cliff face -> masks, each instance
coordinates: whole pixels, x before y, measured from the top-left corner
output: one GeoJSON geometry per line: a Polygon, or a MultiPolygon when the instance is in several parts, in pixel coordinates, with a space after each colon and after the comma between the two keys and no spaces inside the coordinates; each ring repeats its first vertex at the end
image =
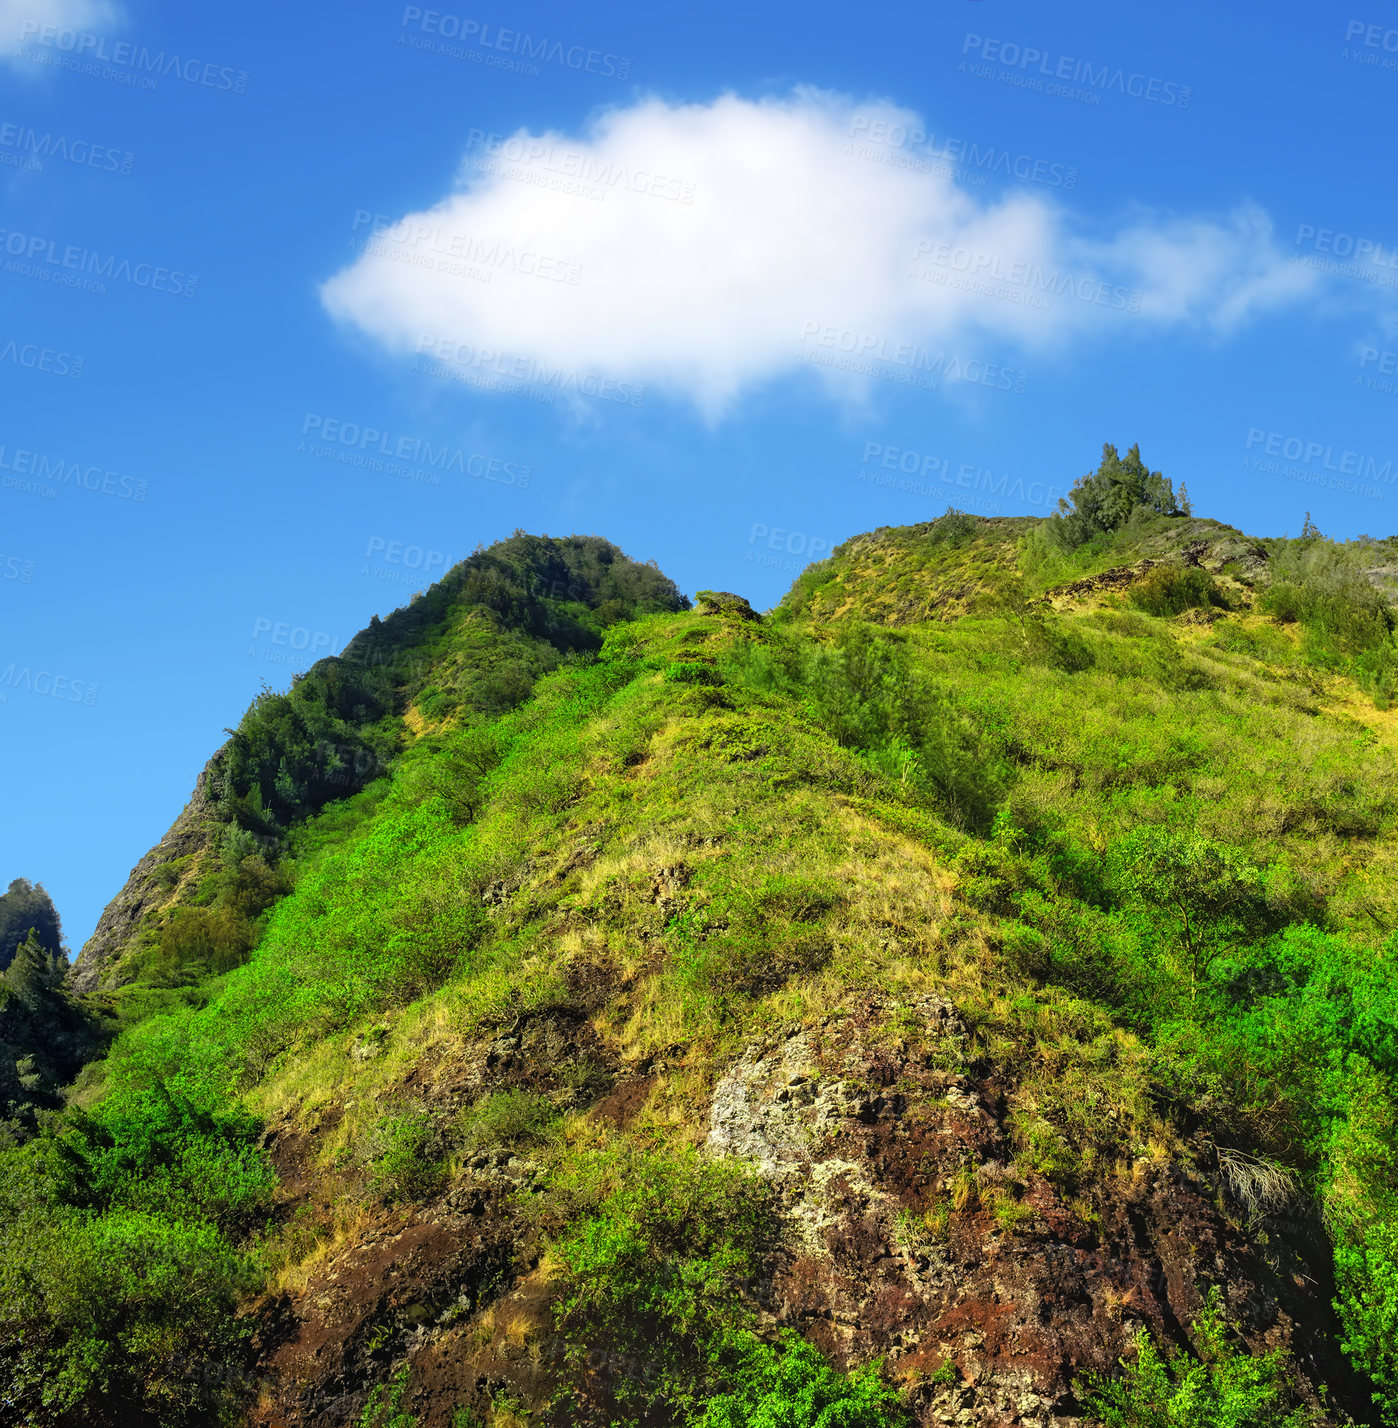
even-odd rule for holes
{"type": "Polygon", "coordinates": [[[115,989],[131,979],[131,972],[121,967],[126,954],[131,950],[144,920],[171,904],[175,897],[174,883],[160,880],[158,871],[173,861],[206,852],[219,831],[209,799],[209,785],[215,759],[211,759],[199,776],[190,799],[161,840],[133,868],[121,890],[105,908],[94,931],[83,946],[69,973],[70,986],[78,993],[115,989]]]}
{"type": "MultiPolygon", "coordinates": [[[[772,1189],[781,1230],[737,1292],[768,1334],[795,1330],[842,1368],[882,1359],[919,1426],[1079,1428],[1084,1374],[1113,1372],[1143,1329],[1165,1344],[1187,1342],[1207,1284],[1223,1285],[1229,1315],[1251,1352],[1292,1354],[1303,1399],[1319,1414],[1323,1383],[1330,1413],[1365,1415],[1365,1392],[1337,1347],[1328,1248],[1318,1222],[1300,1201],[1251,1217],[1201,1141],[1191,1170],[1167,1154],[1141,1155],[1083,1201],[1025,1162],[1013,1125],[1027,1088],[1014,1066],[975,1057],[973,1035],[951,1003],[934,994],[899,1002],[862,994],[816,1019],[790,1022],[741,1047],[696,1112],[706,1154],[746,1167],[772,1189]]],[[[261,1306],[252,1424],[332,1428],[357,1418],[391,1361],[406,1368],[420,1428],[451,1428],[462,1405],[487,1418],[497,1402],[543,1410],[585,1363],[586,1400],[596,1412],[636,1385],[659,1384],[667,1368],[663,1351],[570,1342],[556,1325],[557,1274],[527,1207],[548,1185],[547,1155],[506,1148],[471,1156],[443,1193],[415,1205],[378,1206],[294,1287],[261,1306]]],[[[568,1075],[581,1061],[606,1065],[607,1092],[580,1106],[582,1135],[656,1129],[657,1112],[681,1097],[687,1059],[620,1061],[591,1029],[581,986],[579,1005],[526,1018],[447,1065],[433,1057],[411,1081],[420,1101],[447,1117],[484,1095],[527,1089],[575,1103],[568,1075]]],[[[283,1216],[311,1223],[329,1215],[314,1167],[336,1135],[338,1112],[275,1123],[268,1144],[284,1179],[283,1216]]],[[[583,1413],[543,1418],[553,1424],[608,1420],[583,1413]]]]}

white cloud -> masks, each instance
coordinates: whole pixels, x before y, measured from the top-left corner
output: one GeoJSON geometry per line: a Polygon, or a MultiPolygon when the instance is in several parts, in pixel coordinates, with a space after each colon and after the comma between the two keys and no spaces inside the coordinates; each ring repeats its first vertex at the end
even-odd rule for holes
{"type": "Polygon", "coordinates": [[[91,31],[95,26],[112,25],[121,19],[121,11],[109,0],[0,0],[0,58],[26,70],[32,67],[29,61],[16,54],[16,49],[23,43],[33,43],[50,27],[55,33],[91,31]]]}
{"type": "Polygon", "coordinates": [[[866,140],[879,122],[922,128],[916,114],[804,89],[783,100],[751,101],[725,94],[711,103],[673,106],[655,98],[605,113],[583,137],[523,132],[470,145],[454,190],[432,207],[406,216],[321,289],[327,310],[396,351],[418,351],[426,338],[445,339],[519,359],[654,384],[685,394],[712,415],[741,391],[818,359],[826,382],[859,388],[868,377],[831,367],[829,359],[975,341],[1041,348],[1127,320],[1225,331],[1306,291],[1316,277],[1277,248],[1266,215],[1247,205],[1223,220],[1194,217],[1137,222],[1115,234],[1086,233],[1055,197],[1021,191],[996,200],[969,193],[947,168],[866,140]]]}

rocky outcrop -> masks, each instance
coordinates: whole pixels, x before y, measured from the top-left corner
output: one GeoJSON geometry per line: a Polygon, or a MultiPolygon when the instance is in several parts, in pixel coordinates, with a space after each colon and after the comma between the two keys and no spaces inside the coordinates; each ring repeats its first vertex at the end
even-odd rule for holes
{"type": "Polygon", "coordinates": [[[745,597],[728,592],[701,590],[696,595],[695,613],[702,615],[722,615],[749,621],[757,621],[761,618],[745,597]]]}
{"type": "Polygon", "coordinates": [[[209,788],[217,753],[199,775],[191,797],[162,839],[132,869],[125,884],[104,910],[93,933],[85,943],[69,974],[72,989],[84,993],[123,984],[120,962],[132,945],[145,915],[171,902],[171,885],[158,879],[158,870],[173,861],[194,854],[211,845],[215,824],[209,788]]]}
{"type": "MultiPolygon", "coordinates": [[[[1213,1162],[1142,1157],[1073,1191],[1041,1174],[1017,1151],[1012,1118],[1019,1091],[1012,1073],[979,1060],[972,1034],[951,1002],[932,995],[897,1004],[871,995],[812,1025],[792,1024],[745,1048],[714,1085],[708,1105],[706,1153],[742,1161],[773,1187],[782,1238],[744,1294],[768,1329],[792,1327],[843,1367],[881,1358],[921,1426],[1083,1428],[1082,1375],[1114,1368],[1142,1327],[1166,1345],[1184,1345],[1209,1285],[1222,1285],[1229,1314],[1256,1352],[1282,1347],[1294,1354],[1311,1405],[1325,1383],[1329,1423],[1363,1419],[1363,1394],[1334,1345],[1328,1253],[1322,1235],[1295,1206],[1259,1216],[1213,1162]]],[[[423,1428],[448,1428],[459,1406],[484,1415],[493,1401],[541,1408],[572,1371],[553,1317],[554,1286],[526,1208],[548,1173],[528,1152],[501,1147],[473,1155],[448,1191],[423,1204],[376,1208],[310,1272],[303,1287],[263,1302],[248,1387],[258,1400],[249,1424],[327,1428],[359,1419],[372,1390],[410,1363],[412,1408],[423,1428]]],[[[589,1117],[625,1126],[665,1072],[665,1062],[625,1069],[607,1058],[586,1020],[555,1012],[500,1026],[465,1066],[414,1069],[415,1091],[440,1114],[467,1105],[485,1089],[524,1085],[560,1097],[570,1064],[599,1057],[604,1071],[589,1117]]],[[[327,1122],[273,1126],[268,1143],[282,1175],[283,1216],[320,1215],[316,1143],[338,1121],[338,1107],[327,1122]]],[[[589,1359],[589,1372],[644,1375],[647,1364],[589,1359]]]]}
{"type": "Polygon", "coordinates": [[[844,1018],[750,1047],[714,1089],[707,1141],[712,1153],[741,1158],[775,1186],[782,1205],[787,1240],[754,1294],[774,1323],[796,1328],[838,1362],[855,1364],[880,1356],[909,1392],[919,1423],[1067,1428],[1083,1421],[1076,1388],[1085,1372],[1111,1370],[1141,1327],[1168,1344],[1183,1344],[1209,1284],[1223,1285],[1228,1310],[1256,1351],[1283,1346],[1295,1354],[1314,1405],[1318,1384],[1328,1385],[1331,1409],[1363,1400],[1336,1349],[1324,1239],[1302,1218],[1273,1217],[1248,1233],[1223,1181],[1180,1164],[1144,1160],[1119,1168],[1110,1192],[1079,1200],[1016,1157],[1009,1115],[1014,1085],[1001,1075],[938,1069],[959,1064],[967,1030],[949,1003],[928,997],[898,1011],[921,1028],[890,1047],[885,1009],[873,1000],[844,1018]]]}
{"type": "Polygon", "coordinates": [[[1095,575],[1047,590],[1042,598],[1049,601],[1059,598],[1073,598],[1093,594],[1120,591],[1130,587],[1161,562],[1147,559],[1130,566],[1114,567],[1095,575]]]}

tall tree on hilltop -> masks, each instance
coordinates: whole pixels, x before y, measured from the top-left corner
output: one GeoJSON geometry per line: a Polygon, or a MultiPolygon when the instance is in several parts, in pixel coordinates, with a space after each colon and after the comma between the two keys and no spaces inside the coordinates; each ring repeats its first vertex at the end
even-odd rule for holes
{"type": "Polygon", "coordinates": [[[62,954],[62,935],[59,917],[52,901],[42,884],[35,884],[24,878],[16,878],[10,884],[7,892],[0,896],[0,971],[8,966],[33,928],[41,945],[49,954],[62,954]]]}

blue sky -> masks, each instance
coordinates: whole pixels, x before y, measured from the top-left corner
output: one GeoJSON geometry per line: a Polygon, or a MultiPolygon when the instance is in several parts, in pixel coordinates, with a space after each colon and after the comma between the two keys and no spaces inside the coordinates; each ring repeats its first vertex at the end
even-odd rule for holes
{"type": "Polygon", "coordinates": [[[41,879],[54,895],[74,952],[264,680],[277,687],[476,546],[514,530],[600,532],[689,590],[716,585],[772,605],[808,559],[854,532],[931,518],[953,503],[988,514],[1039,514],[1114,441],[1188,486],[1196,510],[1261,534],[1297,532],[1308,509],[1327,535],[1391,534],[1398,505],[1398,193],[1391,181],[1391,119],[1398,101],[1398,6],[1086,6],[1050,19],[1024,0],[947,0],[858,14],[849,6],[634,5],[193,7],[151,0],[0,0],[0,710],[7,796],[0,876],[41,879]]]}

